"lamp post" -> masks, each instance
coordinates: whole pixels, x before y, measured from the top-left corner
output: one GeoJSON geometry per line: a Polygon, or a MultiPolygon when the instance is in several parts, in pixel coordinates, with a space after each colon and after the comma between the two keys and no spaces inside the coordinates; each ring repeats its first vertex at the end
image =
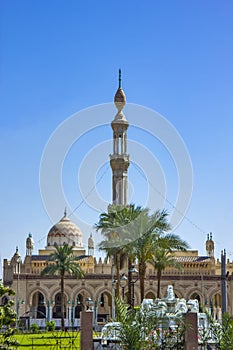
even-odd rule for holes
{"type": "Polygon", "coordinates": [[[120,285],[122,289],[122,300],[124,300],[124,290],[126,283],[126,282],[128,279],[126,275],[124,274],[126,273],[123,273],[120,278],[121,283],[120,285]]]}
{"type": "Polygon", "coordinates": [[[71,326],[73,332],[74,326],[74,308],[75,302],[76,301],[72,300],[71,305],[71,326]]]}
{"type": "Polygon", "coordinates": [[[19,318],[19,282],[20,270],[20,266],[21,260],[20,256],[18,256],[16,261],[17,271],[17,283],[16,298],[17,298],[16,303],[16,328],[18,328],[19,318]]]}
{"type": "Polygon", "coordinates": [[[132,292],[131,301],[131,308],[134,309],[134,304],[135,300],[134,293],[134,286],[138,279],[138,270],[134,267],[136,266],[131,266],[130,270],[129,268],[129,273],[130,273],[132,278],[131,279],[131,283],[132,287],[131,292],[132,292]]]}
{"type": "Polygon", "coordinates": [[[94,302],[94,329],[96,332],[97,328],[97,322],[98,308],[98,302],[96,299],[94,302]]]}
{"type": "Polygon", "coordinates": [[[50,302],[48,299],[47,304],[47,320],[49,323],[50,319],[50,302]]]}
{"type": "Polygon", "coordinates": [[[115,278],[112,282],[112,319],[115,320],[115,301],[116,287],[117,281],[115,278]]]}

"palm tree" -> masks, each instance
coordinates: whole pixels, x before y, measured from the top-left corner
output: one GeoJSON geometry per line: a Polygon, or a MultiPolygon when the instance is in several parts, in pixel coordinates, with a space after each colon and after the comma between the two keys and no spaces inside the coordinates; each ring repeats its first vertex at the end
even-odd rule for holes
{"type": "MultiPolygon", "coordinates": [[[[116,269],[116,278],[117,282],[116,289],[116,296],[119,297],[120,279],[120,272],[127,255],[128,261],[128,270],[131,265],[132,250],[128,248],[132,240],[131,231],[132,223],[139,215],[143,210],[140,206],[137,207],[133,204],[129,204],[131,205],[125,207],[119,206],[110,206],[108,213],[101,213],[99,221],[95,226],[97,230],[101,230],[101,232],[105,239],[99,244],[100,249],[107,251],[107,255],[113,257],[114,265],[116,269]]],[[[131,302],[130,298],[131,294],[131,281],[129,275],[128,284],[128,302],[131,302]]]]}
{"type": "Polygon", "coordinates": [[[160,211],[158,210],[150,216],[148,209],[144,209],[133,223],[131,228],[132,234],[131,233],[132,243],[128,245],[132,249],[134,258],[138,263],[140,286],[140,290],[141,302],[144,300],[145,289],[144,285],[147,265],[147,263],[153,256],[153,243],[158,236],[159,238],[161,234],[170,229],[170,225],[168,224],[167,219],[168,214],[164,210],[160,211]]]}
{"type": "MultiPolygon", "coordinates": [[[[128,259],[128,271],[130,271],[131,266],[134,261],[138,262],[140,286],[141,302],[144,298],[144,283],[147,264],[148,260],[152,259],[153,253],[153,243],[154,239],[170,229],[170,226],[167,221],[168,214],[165,210],[157,211],[151,215],[149,215],[149,209],[136,206],[132,204],[126,207],[111,206],[109,212],[101,214],[99,222],[96,226],[97,230],[100,230],[106,239],[100,243],[100,248],[105,250],[114,257],[114,263],[116,267],[116,278],[119,283],[120,271],[120,257],[127,255],[128,259]]],[[[131,304],[131,273],[128,274],[128,303],[131,304]]],[[[119,284],[118,282],[116,295],[119,296],[119,284]]]]}
{"type": "Polygon", "coordinates": [[[68,245],[67,243],[62,246],[55,246],[56,251],[50,254],[48,263],[41,273],[42,276],[47,274],[52,275],[56,275],[54,274],[60,275],[61,293],[61,325],[63,331],[64,329],[64,278],[66,273],[74,276],[78,278],[84,277],[84,273],[77,261],[78,257],[73,255],[73,247],[68,245]]]}
{"type": "Polygon", "coordinates": [[[173,251],[177,250],[186,251],[189,247],[188,243],[180,238],[178,235],[172,234],[168,234],[164,236],[158,236],[154,241],[152,251],[153,249],[152,258],[148,261],[154,268],[157,272],[157,284],[158,282],[157,291],[157,298],[160,298],[160,287],[162,272],[168,267],[174,267],[178,269],[182,269],[182,264],[177,261],[173,251]]]}

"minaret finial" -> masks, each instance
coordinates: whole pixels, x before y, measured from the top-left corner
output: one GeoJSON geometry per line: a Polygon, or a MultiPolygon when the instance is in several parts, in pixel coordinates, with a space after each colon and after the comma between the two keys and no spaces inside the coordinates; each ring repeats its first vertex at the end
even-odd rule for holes
{"type": "Polygon", "coordinates": [[[121,79],[122,81],[121,76],[121,69],[119,69],[119,87],[121,90],[121,79]]]}
{"type": "Polygon", "coordinates": [[[64,213],[64,217],[68,216],[67,215],[67,211],[65,206],[64,213]]]}

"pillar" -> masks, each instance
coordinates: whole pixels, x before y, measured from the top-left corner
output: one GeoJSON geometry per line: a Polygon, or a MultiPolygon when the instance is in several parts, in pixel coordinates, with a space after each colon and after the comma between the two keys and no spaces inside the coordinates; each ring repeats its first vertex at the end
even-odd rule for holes
{"type": "Polygon", "coordinates": [[[185,320],[185,350],[198,350],[198,314],[194,312],[189,312],[184,315],[185,320]]]}
{"type": "Polygon", "coordinates": [[[93,350],[93,312],[91,311],[82,311],[80,314],[80,330],[81,346],[81,350],[93,350]]]}

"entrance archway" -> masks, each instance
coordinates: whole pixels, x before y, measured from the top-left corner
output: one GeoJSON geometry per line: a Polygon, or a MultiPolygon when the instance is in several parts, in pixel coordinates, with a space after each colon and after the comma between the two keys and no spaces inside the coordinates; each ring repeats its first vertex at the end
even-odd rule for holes
{"type": "Polygon", "coordinates": [[[33,317],[38,319],[42,319],[46,318],[46,313],[45,300],[44,296],[41,292],[37,291],[33,296],[32,301],[32,311],[33,317]]]}
{"type": "MultiPolygon", "coordinates": [[[[52,316],[54,319],[61,318],[61,294],[60,292],[55,295],[54,304],[52,312],[52,316]]],[[[64,318],[66,318],[66,300],[64,300],[64,318]]]]}

